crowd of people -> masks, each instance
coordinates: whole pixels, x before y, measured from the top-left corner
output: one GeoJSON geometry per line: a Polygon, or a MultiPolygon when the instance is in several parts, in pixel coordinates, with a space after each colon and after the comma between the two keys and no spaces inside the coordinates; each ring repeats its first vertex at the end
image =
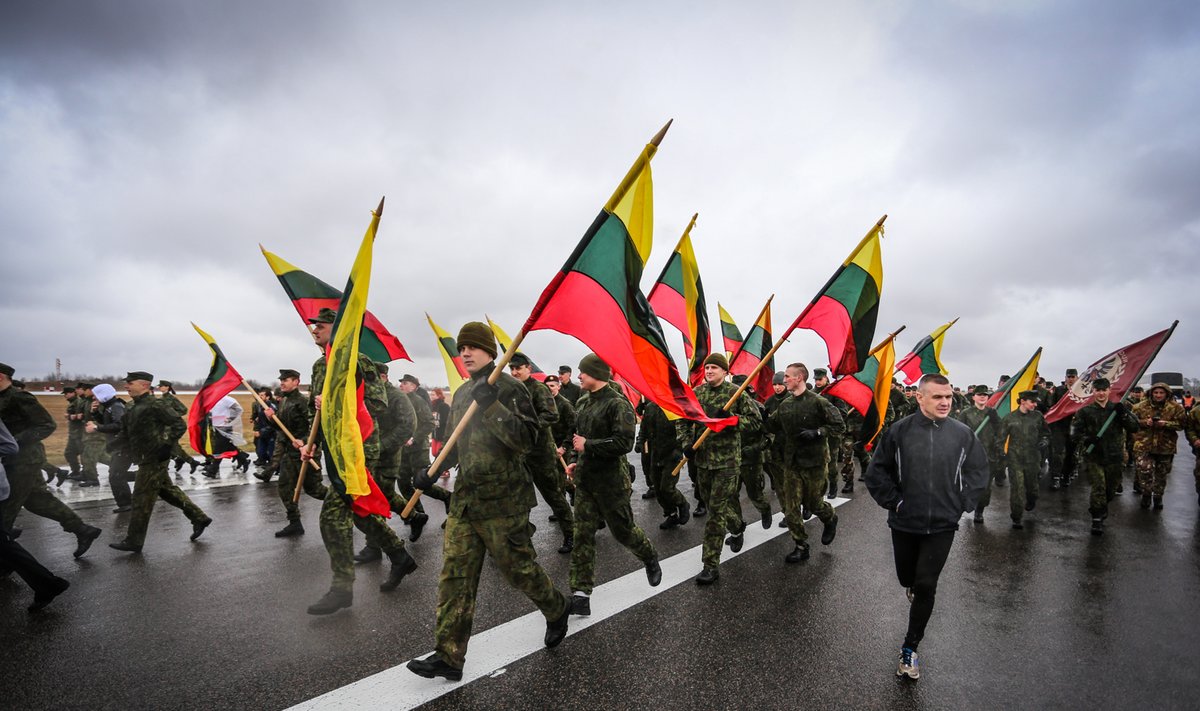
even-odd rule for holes
{"type": "MultiPolygon", "coordinates": [[[[528,596],[547,619],[545,645],[552,648],[564,639],[571,616],[589,616],[595,584],[596,536],[604,528],[641,563],[651,587],[663,580],[658,552],[637,521],[630,500],[636,471],[627,456],[636,451],[651,499],[661,508],[660,530],[675,529],[705,517],[699,586],[718,582],[723,550],[741,551],[749,522],[740,504],[743,490],[763,528],[770,528],[777,508],[794,544],[783,562],[798,565],[811,556],[805,520],[817,518],[823,546],[835,543],[839,519],[829,501],[864,481],[871,497],[888,511],[897,576],[912,603],[896,674],[915,680],[921,674],[916,652],[933,609],[937,582],[964,513],[981,525],[993,493],[1007,488],[1012,529],[1024,529],[1042,491],[1068,489],[1079,476],[1088,481],[1091,533],[1102,536],[1109,504],[1121,492],[1129,468],[1143,509],[1160,509],[1180,430],[1193,450],[1200,450],[1200,412],[1161,383],[1132,391],[1127,402],[1110,402],[1107,380],[1092,381],[1093,400],[1071,417],[1048,424],[1043,415],[1067,393],[1078,373],[1070,369],[1058,387],[1041,379],[1005,417],[986,405],[993,390],[977,384],[961,392],[942,375],[928,374],[916,385],[894,388],[878,439],[868,443],[862,414],[841,400],[821,394],[830,383],[827,371],[793,363],[774,375],[772,394],[733,397],[745,376],[731,376],[725,355],[708,355],[696,396],[710,418],[727,422],[699,444],[705,425],[670,417],[653,401],[631,402],[604,361],[590,353],[573,368],[544,376],[518,351],[499,373],[497,341],[488,325],[472,321],[458,331],[457,348],[470,378],[448,399],[441,389],[427,390],[409,373],[392,382],[387,366],[361,356],[356,368],[374,427],[362,445],[366,465],[390,507],[416,542],[430,519],[420,498],[438,499],[446,508],[433,655],[408,663],[414,674],[458,680],[463,673],[483,559],[490,556],[507,582],[528,596]],[[558,553],[571,556],[565,592],[537,562],[529,516],[540,493],[562,535],[558,553]],[[678,487],[681,468],[692,482],[692,503],[678,487]]],[[[107,464],[117,514],[130,514],[126,534],[109,547],[134,554],[143,549],[154,504],[160,499],[181,510],[191,523],[193,541],[214,521],[168,476],[170,463],[213,477],[226,457],[247,472],[251,458],[242,449],[241,406],[229,396],[206,414],[207,460],[195,460],[181,445],[187,412],[170,383],[138,370],[125,376],[123,399],[112,385],[81,382],[65,389],[68,472],[48,466],[42,442],[58,425],[36,398],[15,386],[13,368],[0,363],[0,502],[0,576],[16,572],[34,589],[34,612],[65,591],[69,583],[43,567],[17,543],[16,516],[21,510],[56,521],[76,538],[75,557],[84,556],[101,533],[50,492],[48,482],[98,486],[97,463],[107,464]]],[[[258,479],[277,484],[286,525],[274,534],[282,538],[305,534],[297,501],[301,491],[322,504],[318,523],[333,575],[329,590],[307,610],[322,616],[353,605],[355,565],[387,558],[391,567],[380,591],[394,591],[419,564],[386,518],[347,494],[321,430],[319,412],[327,362],[323,354],[312,366],[309,393],[303,393],[300,370],[281,368],[278,389],[260,389],[251,413],[258,479]],[[354,552],[353,529],[365,534],[366,546],[354,552]]],[[[325,308],[310,322],[315,344],[324,352],[337,313],[325,308]]]]}

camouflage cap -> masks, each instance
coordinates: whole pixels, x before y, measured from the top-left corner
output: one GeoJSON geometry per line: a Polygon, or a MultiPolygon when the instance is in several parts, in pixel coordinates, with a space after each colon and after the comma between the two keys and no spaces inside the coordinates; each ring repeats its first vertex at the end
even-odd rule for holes
{"type": "Polygon", "coordinates": [[[14,374],[15,370],[13,367],[3,363],[0,363],[0,373],[7,376],[11,378],[14,374]]]}
{"type": "Polygon", "coordinates": [[[593,353],[589,353],[582,358],[579,364],[579,371],[595,379],[606,382],[612,380],[612,372],[610,367],[598,356],[593,353]]]}
{"type": "Polygon", "coordinates": [[[308,319],[308,323],[313,324],[325,323],[332,324],[336,321],[337,311],[327,307],[325,307],[320,309],[315,317],[308,319]]]}
{"type": "Polygon", "coordinates": [[[389,374],[390,366],[386,363],[375,363],[376,370],[378,374],[385,377],[389,374]]]}
{"type": "Polygon", "coordinates": [[[150,382],[154,380],[153,375],[145,371],[130,371],[123,379],[124,382],[128,382],[142,380],[150,382]]]}
{"type": "Polygon", "coordinates": [[[523,353],[518,351],[512,355],[509,361],[509,367],[532,366],[532,361],[523,353]]]}
{"type": "Polygon", "coordinates": [[[494,359],[498,352],[494,333],[488,325],[477,321],[473,321],[463,325],[458,334],[456,341],[456,347],[460,349],[465,346],[477,348],[485,351],[494,359]]]}
{"type": "Polygon", "coordinates": [[[988,386],[983,384],[979,384],[974,386],[973,395],[990,395],[990,390],[988,386]]]}
{"type": "Polygon", "coordinates": [[[1027,400],[1033,402],[1037,402],[1039,399],[1038,392],[1031,390],[1020,392],[1019,396],[1019,400],[1027,400]]]}
{"type": "Polygon", "coordinates": [[[419,379],[415,376],[411,374],[406,373],[401,377],[400,382],[409,383],[419,387],[420,383],[419,379]]]}
{"type": "Polygon", "coordinates": [[[1150,390],[1152,392],[1157,389],[1161,389],[1165,391],[1168,396],[1172,395],[1172,389],[1167,383],[1159,381],[1161,382],[1156,382],[1151,385],[1150,390]]]}
{"type": "Polygon", "coordinates": [[[279,369],[279,380],[290,379],[300,379],[300,373],[293,369],[279,369]]]}
{"type": "Polygon", "coordinates": [[[704,366],[711,365],[715,365],[723,370],[728,371],[729,369],[729,364],[727,359],[724,354],[715,352],[708,355],[705,359],[703,363],[704,366]]]}

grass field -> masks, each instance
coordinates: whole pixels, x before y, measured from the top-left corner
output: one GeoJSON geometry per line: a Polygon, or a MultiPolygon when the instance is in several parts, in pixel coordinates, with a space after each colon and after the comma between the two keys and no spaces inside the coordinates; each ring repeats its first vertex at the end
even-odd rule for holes
{"type": "MultiPolygon", "coordinates": [[[[68,437],[68,428],[65,415],[68,400],[60,394],[37,394],[37,400],[44,406],[54,419],[58,426],[54,433],[44,441],[47,457],[51,464],[64,467],[66,463],[64,452],[68,437]]],[[[250,393],[231,393],[243,408],[243,433],[247,439],[247,443],[242,449],[253,453],[252,430],[250,419],[251,405],[254,399],[250,393]]],[[[194,398],[194,394],[179,394],[179,398],[186,406],[190,406],[194,398]]],[[[186,434],[181,441],[184,450],[189,453],[195,453],[189,445],[186,434]]],[[[128,401],[128,397],[120,393],[121,398],[128,401]]]]}

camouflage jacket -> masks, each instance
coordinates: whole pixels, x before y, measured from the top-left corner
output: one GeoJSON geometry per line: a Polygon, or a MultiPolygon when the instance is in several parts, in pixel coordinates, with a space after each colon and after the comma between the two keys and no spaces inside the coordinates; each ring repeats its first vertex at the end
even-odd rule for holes
{"type": "Polygon", "coordinates": [[[555,397],[555,404],[559,419],[550,427],[555,444],[568,450],[571,450],[571,440],[575,432],[576,412],[571,402],[560,394],[555,397]]]}
{"type": "MultiPolygon", "coordinates": [[[[309,399],[298,388],[281,395],[277,403],[276,416],[288,429],[294,437],[303,441],[307,441],[312,421],[312,416],[309,410],[309,399]]],[[[282,450],[287,457],[299,458],[300,452],[289,443],[282,450]]]]}
{"type": "Polygon", "coordinates": [[[1200,407],[1195,407],[1187,413],[1184,425],[1185,435],[1189,446],[1192,446],[1194,453],[1196,450],[1196,444],[1200,437],[1200,407]]]}
{"type": "Polygon", "coordinates": [[[836,408],[826,399],[807,388],[800,396],[789,395],[771,415],[767,424],[768,428],[775,436],[774,444],[776,460],[783,466],[796,469],[824,466],[830,457],[827,441],[829,437],[840,437],[845,431],[844,420],[836,408]],[[799,439],[800,430],[824,429],[824,435],[810,440],[799,439]]]}
{"type": "Polygon", "coordinates": [[[145,393],[130,402],[121,421],[121,430],[113,444],[123,449],[139,466],[151,464],[169,459],[172,447],[186,431],[186,426],[180,417],[171,410],[168,405],[149,393],[145,393]]]}
{"type": "MultiPolygon", "coordinates": [[[[364,454],[367,461],[377,461],[381,452],[381,437],[379,429],[379,420],[385,413],[388,403],[387,391],[374,363],[366,356],[360,354],[357,372],[357,382],[362,383],[366,408],[374,421],[375,427],[370,436],[363,442],[364,454]]],[[[326,358],[323,354],[313,363],[311,379],[311,392],[313,396],[309,400],[309,412],[315,412],[315,396],[322,394],[327,366],[326,358]]]]}
{"type": "Polygon", "coordinates": [[[414,414],[415,424],[411,436],[413,443],[404,447],[405,454],[410,456],[423,454],[427,460],[430,446],[430,439],[434,429],[435,423],[430,403],[418,392],[406,393],[414,414]]]}
{"type": "MultiPolygon", "coordinates": [[[[475,520],[513,516],[527,513],[536,503],[532,480],[521,459],[532,446],[537,433],[537,419],[527,388],[510,375],[502,373],[497,379],[498,399],[485,410],[476,412],[461,434],[457,447],[449,453],[443,465],[448,468],[458,464],[459,471],[450,505],[450,515],[467,520],[475,520]]],[[[455,391],[451,412],[451,428],[456,428],[473,401],[473,392],[495,367],[494,363],[482,368],[455,391]]]]}
{"type": "Polygon", "coordinates": [[[45,452],[42,440],[50,436],[57,428],[57,424],[47,410],[38,401],[34,395],[11,386],[0,394],[0,421],[3,421],[20,448],[8,465],[14,468],[27,465],[41,467],[45,462],[45,452]]]}
{"type": "Polygon", "coordinates": [[[678,462],[682,455],[679,447],[675,425],[665,414],[661,407],[652,401],[647,401],[638,434],[637,446],[638,452],[648,451],[655,465],[678,462]]]}
{"type": "Polygon", "coordinates": [[[760,426],[751,430],[744,430],[741,434],[742,452],[743,460],[750,460],[760,463],[771,440],[761,423],[765,422],[766,416],[765,406],[757,401],[748,389],[738,401],[747,400],[749,405],[758,411],[760,426]]]}
{"type": "Polygon", "coordinates": [[[558,422],[559,416],[554,397],[547,386],[531,377],[522,383],[528,391],[537,417],[538,427],[537,444],[541,445],[552,439],[552,427],[558,422]]]}
{"type": "Polygon", "coordinates": [[[1122,405],[1125,414],[1117,414],[1116,403],[1109,402],[1104,408],[1093,402],[1077,411],[1074,415],[1071,427],[1071,440],[1075,446],[1081,448],[1080,456],[1092,461],[1110,461],[1121,462],[1125,455],[1125,434],[1137,432],[1139,426],[1131,411],[1122,405]],[[1090,454],[1086,452],[1090,439],[1097,436],[1110,415],[1115,415],[1112,423],[1100,438],[1090,454]]]}
{"type": "Polygon", "coordinates": [[[81,396],[77,396],[68,402],[66,412],[68,416],[77,415],[82,415],[81,419],[68,419],[68,431],[71,438],[81,437],[85,432],[86,408],[90,408],[90,400],[81,396]]]}
{"type": "Polygon", "coordinates": [[[383,383],[387,396],[387,406],[378,418],[378,424],[380,432],[380,447],[382,455],[392,455],[400,452],[409,438],[414,435],[417,419],[411,400],[397,387],[384,379],[383,383]]]}
{"type": "Polygon", "coordinates": [[[604,386],[597,391],[584,393],[577,402],[576,433],[586,439],[583,452],[579,454],[574,479],[577,487],[594,494],[617,495],[624,493],[627,497],[631,487],[625,455],[633,449],[635,437],[635,415],[631,404],[621,392],[604,386]]]}
{"type": "Polygon", "coordinates": [[[958,413],[954,417],[968,426],[974,432],[978,430],[977,436],[984,448],[985,453],[990,461],[995,461],[995,457],[1002,454],[1002,421],[995,409],[990,407],[978,408],[972,404],[958,413]],[[986,420],[988,424],[979,429],[981,424],[986,420]]]}
{"type": "Polygon", "coordinates": [[[1146,398],[1131,409],[1141,428],[1133,436],[1133,448],[1135,453],[1175,454],[1178,443],[1178,432],[1183,428],[1186,414],[1181,404],[1171,398],[1158,405],[1153,402],[1153,398],[1146,398]]]}
{"type": "Polygon", "coordinates": [[[166,403],[171,411],[175,412],[176,416],[185,417],[188,413],[188,409],[177,396],[170,392],[166,392],[161,395],[162,401],[166,403]]]}
{"type": "Polygon", "coordinates": [[[1042,460],[1042,454],[1049,445],[1050,431],[1042,413],[1035,408],[1027,413],[1023,413],[1018,409],[1011,412],[1001,420],[1000,440],[1002,444],[1007,440],[1007,456],[1019,462],[1025,463],[1029,466],[1035,466],[1042,460]]]}
{"type": "MultiPolygon", "coordinates": [[[[696,465],[704,469],[717,470],[737,469],[741,466],[742,452],[742,437],[757,433],[763,426],[757,405],[747,400],[748,396],[742,396],[734,404],[731,413],[740,419],[736,425],[724,428],[721,432],[712,432],[695,454],[696,465]]],[[[707,411],[715,411],[723,408],[738,387],[727,381],[716,387],[704,383],[695,390],[696,398],[707,411]]],[[[704,425],[688,420],[676,420],[677,441],[682,449],[693,444],[704,430],[704,425]]]]}

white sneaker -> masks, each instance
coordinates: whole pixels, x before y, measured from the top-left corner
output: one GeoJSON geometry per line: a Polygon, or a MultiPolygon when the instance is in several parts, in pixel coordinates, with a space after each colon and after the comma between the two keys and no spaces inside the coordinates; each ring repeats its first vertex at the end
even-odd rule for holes
{"type": "Polygon", "coordinates": [[[920,675],[918,657],[917,652],[906,647],[901,650],[898,668],[896,674],[899,677],[907,677],[914,680],[919,679],[920,675]]]}

